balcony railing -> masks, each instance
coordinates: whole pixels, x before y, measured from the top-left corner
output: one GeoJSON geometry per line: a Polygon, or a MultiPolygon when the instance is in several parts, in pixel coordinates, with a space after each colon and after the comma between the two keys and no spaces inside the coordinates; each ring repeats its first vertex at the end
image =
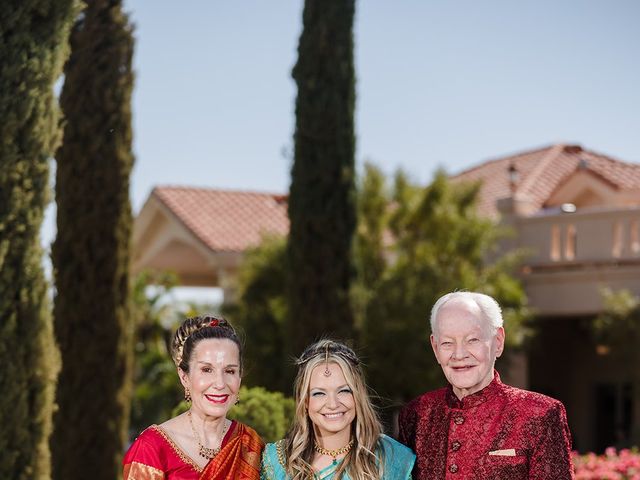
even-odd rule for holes
{"type": "Polygon", "coordinates": [[[518,218],[515,224],[518,235],[518,244],[532,253],[527,262],[531,267],[564,267],[568,268],[587,265],[604,264],[640,264],[640,207],[610,209],[599,208],[579,209],[570,213],[565,213],[558,210],[542,212],[536,216],[518,218]]]}

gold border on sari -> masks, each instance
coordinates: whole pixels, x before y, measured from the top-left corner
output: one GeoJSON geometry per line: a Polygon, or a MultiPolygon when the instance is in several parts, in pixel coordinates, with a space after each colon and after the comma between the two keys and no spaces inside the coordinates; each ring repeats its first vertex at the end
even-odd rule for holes
{"type": "Polygon", "coordinates": [[[163,471],[153,467],[137,462],[133,462],[129,464],[126,464],[123,469],[123,478],[126,480],[164,480],[165,476],[163,471]]]}
{"type": "Polygon", "coordinates": [[[202,473],[203,469],[184,452],[159,425],[152,425],[152,427],[155,431],[161,435],[183,462],[191,466],[195,469],[198,474],[202,473]]]}

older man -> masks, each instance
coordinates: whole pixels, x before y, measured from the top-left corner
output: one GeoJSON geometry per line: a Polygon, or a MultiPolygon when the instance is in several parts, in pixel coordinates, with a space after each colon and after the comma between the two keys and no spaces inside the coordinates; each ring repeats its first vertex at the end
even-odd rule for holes
{"type": "Polygon", "coordinates": [[[400,440],[416,452],[417,458],[413,474],[414,480],[466,479],[517,480],[521,479],[562,480],[574,478],[570,457],[571,442],[564,406],[558,401],[544,395],[504,385],[494,367],[495,361],[503,352],[505,335],[500,307],[494,299],[486,295],[472,292],[454,292],[441,297],[431,311],[431,346],[450,386],[426,393],[407,404],[399,418],[400,440]]]}

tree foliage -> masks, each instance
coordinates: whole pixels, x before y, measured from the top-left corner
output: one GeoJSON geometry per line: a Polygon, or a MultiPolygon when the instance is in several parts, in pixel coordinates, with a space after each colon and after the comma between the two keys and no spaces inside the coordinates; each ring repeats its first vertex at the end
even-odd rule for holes
{"type": "Polygon", "coordinates": [[[357,280],[352,286],[351,295],[357,328],[361,330],[366,318],[366,307],[372,299],[373,291],[386,267],[385,251],[386,247],[385,242],[390,240],[388,226],[389,197],[387,192],[386,179],[383,173],[374,165],[366,163],[364,173],[358,184],[357,206],[358,220],[354,243],[354,262],[357,272],[357,280]]]}
{"type": "Polygon", "coordinates": [[[612,353],[624,358],[637,354],[640,337],[640,298],[628,290],[615,291],[605,287],[602,291],[604,309],[592,322],[592,332],[597,343],[609,347],[612,353]]]}
{"type": "Polygon", "coordinates": [[[289,200],[290,233],[288,247],[290,270],[288,289],[288,302],[291,319],[292,347],[290,351],[299,354],[306,345],[322,334],[348,338],[353,335],[353,317],[349,294],[354,273],[352,261],[352,242],[356,222],[354,172],[355,138],[354,132],[355,74],[353,59],[353,23],[355,8],[355,0],[329,0],[321,2],[306,0],[303,13],[303,30],[299,40],[298,59],[293,71],[298,91],[296,102],[296,123],[294,137],[294,158],[289,200]]]}
{"type": "Polygon", "coordinates": [[[39,238],[44,209],[49,197],[49,163],[60,138],[60,113],[55,101],[53,88],[68,54],[68,35],[77,7],[74,0],[10,0],[3,2],[0,17],[0,116],[2,123],[0,130],[0,366],[0,388],[2,395],[0,410],[0,479],[37,480],[50,478],[50,452],[48,443],[52,425],[51,419],[59,357],[54,341],[53,330],[46,294],[47,287],[42,270],[42,251],[39,238]]]}
{"type": "MultiPolygon", "coordinates": [[[[352,284],[351,295],[357,322],[357,330],[353,337],[367,363],[370,382],[383,398],[404,401],[428,389],[442,385],[441,370],[434,360],[428,340],[429,332],[428,320],[429,310],[439,296],[450,291],[463,289],[480,291],[494,296],[502,306],[506,324],[508,346],[507,353],[522,343],[529,332],[523,321],[529,317],[524,291],[512,273],[521,259],[519,253],[511,252],[497,256],[497,242],[504,233],[489,220],[478,217],[474,211],[479,186],[452,184],[441,171],[428,187],[415,185],[400,171],[391,183],[378,168],[368,163],[358,184],[358,223],[354,240],[353,263],[357,268],[357,280],[352,284]]],[[[246,331],[248,364],[259,365],[254,375],[248,374],[247,385],[262,385],[275,390],[290,391],[291,375],[281,369],[290,362],[282,356],[282,345],[287,342],[288,322],[296,322],[295,317],[287,317],[288,305],[283,286],[291,272],[283,260],[284,241],[270,240],[249,254],[241,268],[239,301],[232,315],[246,331]]]]}
{"type": "Polygon", "coordinates": [[[246,385],[259,385],[275,391],[290,392],[292,388],[293,371],[291,356],[287,354],[290,336],[289,331],[286,285],[288,272],[286,250],[286,240],[282,238],[265,238],[260,246],[246,252],[238,278],[238,301],[226,308],[225,313],[244,335],[245,347],[245,364],[244,381],[246,385]]]}
{"type": "Polygon", "coordinates": [[[57,176],[56,187],[58,235],[53,247],[54,272],[57,291],[54,309],[56,335],[61,348],[63,364],[57,391],[59,409],[56,415],[52,446],[54,478],[69,480],[85,477],[88,471],[93,471],[92,478],[110,480],[117,477],[121,469],[121,457],[127,436],[131,391],[132,343],[134,326],[130,318],[129,246],[132,220],[129,196],[129,179],[133,164],[131,115],[133,35],[127,16],[119,0],[89,0],[84,11],[74,26],[71,38],[72,53],[65,69],[65,81],[61,96],[61,104],[66,117],[63,144],[57,155],[57,176]]]}
{"type": "Polygon", "coordinates": [[[175,299],[172,299],[172,289],[178,283],[175,275],[168,273],[153,273],[144,271],[135,278],[132,291],[133,315],[136,327],[136,335],[134,371],[134,385],[131,409],[130,438],[135,437],[151,424],[160,423],[169,419],[175,406],[183,398],[183,392],[169,348],[172,336],[184,314],[175,308],[175,299]]]}
{"type": "MultiPolygon", "coordinates": [[[[228,414],[228,418],[238,421],[253,428],[265,442],[273,442],[283,438],[290,426],[295,412],[295,403],[293,398],[285,396],[280,392],[273,392],[261,387],[250,387],[242,386],[239,392],[240,402],[231,408],[228,414]]],[[[172,411],[172,417],[187,411],[191,405],[185,401],[181,401],[172,411]]]]}
{"type": "Polygon", "coordinates": [[[229,418],[234,419],[250,426],[256,430],[265,442],[273,442],[284,437],[292,421],[295,409],[295,403],[293,398],[284,396],[281,392],[272,392],[260,387],[248,388],[243,386],[240,391],[240,403],[232,408],[229,414],[229,418]]]}
{"type": "Polygon", "coordinates": [[[456,290],[480,291],[496,298],[503,308],[510,344],[521,341],[522,321],[526,314],[524,290],[510,273],[519,258],[516,254],[508,254],[490,263],[500,233],[491,221],[477,216],[475,206],[479,184],[452,184],[442,172],[438,172],[430,185],[424,188],[411,183],[404,174],[398,173],[389,193],[380,181],[380,173],[368,166],[368,177],[362,183],[377,185],[371,194],[377,199],[360,200],[378,206],[362,213],[359,225],[374,224],[373,240],[366,240],[370,232],[364,229],[358,264],[368,268],[372,261],[366,259],[385,257],[384,266],[379,261],[374,271],[361,270],[359,277],[367,300],[361,334],[362,344],[366,352],[371,383],[380,395],[398,401],[405,401],[441,383],[441,370],[433,358],[429,341],[428,310],[442,294],[456,290]],[[385,231],[390,239],[383,243],[385,231]],[[386,212],[382,212],[380,205],[386,205],[386,212]]]}
{"type": "MultiPolygon", "coordinates": [[[[640,370],[638,366],[640,362],[640,353],[638,349],[640,342],[640,297],[626,289],[616,291],[605,287],[601,292],[605,309],[591,321],[592,333],[597,344],[606,348],[606,350],[619,364],[618,376],[624,378],[631,382],[634,391],[640,391],[640,370]]],[[[637,420],[631,424],[630,439],[632,445],[640,445],[640,431],[637,420]]]]}

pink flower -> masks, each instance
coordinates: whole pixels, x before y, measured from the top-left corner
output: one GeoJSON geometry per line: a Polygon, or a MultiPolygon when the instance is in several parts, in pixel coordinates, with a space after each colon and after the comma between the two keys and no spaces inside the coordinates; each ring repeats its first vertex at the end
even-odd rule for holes
{"type": "Polygon", "coordinates": [[[597,455],[592,452],[581,455],[577,452],[572,452],[572,460],[575,467],[576,476],[576,480],[640,480],[640,455],[637,450],[622,449],[618,452],[614,447],[608,447],[603,455],[597,455]]]}

